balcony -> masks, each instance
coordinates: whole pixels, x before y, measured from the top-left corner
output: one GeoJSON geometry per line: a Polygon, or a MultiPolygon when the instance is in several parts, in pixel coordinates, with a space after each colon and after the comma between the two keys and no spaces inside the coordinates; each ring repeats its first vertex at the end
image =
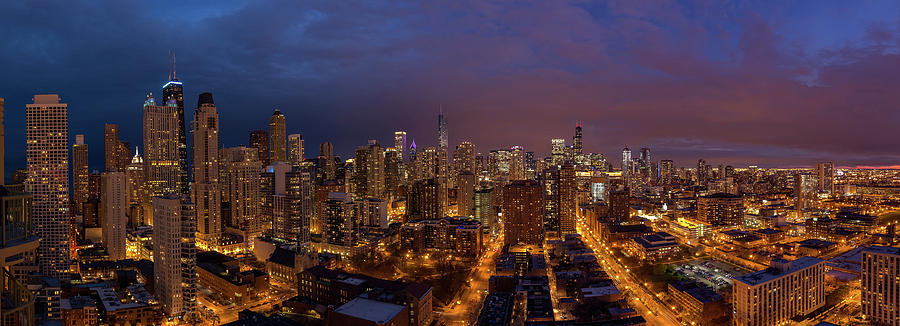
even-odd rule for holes
{"type": "Polygon", "coordinates": [[[18,325],[27,326],[34,325],[34,297],[30,290],[17,281],[7,270],[3,269],[0,278],[2,278],[2,295],[0,295],[0,303],[3,303],[0,307],[0,316],[3,325],[18,325]]]}

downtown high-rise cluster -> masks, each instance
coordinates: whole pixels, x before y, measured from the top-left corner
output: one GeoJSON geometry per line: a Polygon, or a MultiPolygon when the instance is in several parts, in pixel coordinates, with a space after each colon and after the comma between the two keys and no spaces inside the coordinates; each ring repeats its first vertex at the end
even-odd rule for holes
{"type": "Polygon", "coordinates": [[[69,136],[69,106],[56,94],[38,94],[26,108],[26,163],[1,190],[2,200],[3,324],[29,325],[60,320],[69,325],[256,322],[391,325],[469,324],[530,325],[573,322],[625,324],[780,325],[802,320],[897,325],[900,318],[896,222],[878,216],[897,209],[899,173],[893,171],[842,169],[829,162],[816,162],[813,168],[779,169],[708,164],[703,158],[685,168],[651,154],[650,148],[622,149],[620,161],[586,149],[585,125],[577,121],[571,138],[549,138],[545,148],[530,149],[517,145],[493,149],[480,148],[464,135],[450,139],[450,114],[438,109],[436,133],[420,136],[421,147],[407,130],[395,130],[388,144],[368,139],[342,158],[331,142],[307,144],[290,114],[277,109],[260,115],[260,126],[246,126],[247,144],[223,145],[222,115],[211,93],[200,93],[190,121],[185,120],[184,83],[175,76],[174,63],[158,98],[151,93],[133,106],[141,111],[141,140],[123,141],[117,120],[103,124],[103,171],[91,171],[85,133],[69,136]]]}

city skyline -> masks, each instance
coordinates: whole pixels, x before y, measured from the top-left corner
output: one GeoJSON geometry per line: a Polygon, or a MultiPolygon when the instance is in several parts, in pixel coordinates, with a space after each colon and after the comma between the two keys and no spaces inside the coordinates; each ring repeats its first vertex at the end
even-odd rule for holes
{"type": "MultiPolygon", "coordinates": [[[[481,152],[519,145],[538,153],[549,152],[551,138],[570,138],[576,120],[584,125],[584,150],[614,157],[622,146],[653,148],[656,157],[675,160],[675,166],[690,166],[698,157],[714,163],[771,167],[811,166],[815,161],[834,161],[837,166],[888,166],[900,161],[891,151],[899,141],[869,130],[886,130],[898,120],[890,111],[900,99],[888,90],[900,83],[890,69],[899,57],[890,51],[896,22],[889,4],[873,2],[849,11],[839,3],[822,2],[808,8],[797,5],[737,5],[727,8],[682,2],[644,8],[635,3],[578,6],[556,3],[511,8],[460,4],[460,8],[444,8],[437,4],[366,7],[373,17],[357,20],[349,5],[325,5],[321,9],[283,5],[283,13],[274,13],[265,3],[217,5],[215,9],[188,6],[167,18],[149,4],[118,4],[94,11],[94,17],[125,28],[83,28],[80,20],[63,18],[39,28],[19,17],[58,17],[60,10],[76,13],[94,9],[91,5],[45,8],[39,4],[3,5],[4,18],[14,27],[4,36],[18,46],[0,54],[5,62],[21,62],[7,70],[10,77],[0,82],[8,107],[21,108],[36,94],[58,93],[72,108],[71,134],[85,134],[85,142],[98,147],[103,136],[90,131],[107,122],[121,125],[123,141],[139,144],[140,104],[148,92],[161,97],[161,85],[167,81],[169,51],[177,50],[178,78],[183,81],[187,108],[195,107],[198,94],[211,91],[219,100],[223,129],[236,131],[222,136],[222,145],[246,145],[246,133],[266,127],[269,114],[279,108],[287,118],[287,134],[301,133],[310,145],[332,141],[337,155],[348,157],[371,137],[389,145],[393,131],[404,130],[422,147],[434,144],[434,117],[442,108],[449,122],[450,148],[467,139],[481,152]],[[71,33],[109,41],[92,48],[63,41],[71,33]],[[826,23],[844,11],[857,18],[838,31],[826,23]],[[468,50],[447,50],[455,44],[472,44],[491,50],[478,55],[468,50]],[[22,56],[33,48],[61,50],[38,56],[22,56]],[[164,40],[157,35],[177,27],[180,34],[164,40]],[[222,50],[213,57],[198,49],[222,50]],[[520,19],[535,20],[534,27],[521,24],[520,19]],[[424,38],[438,31],[446,33],[436,39],[424,38]],[[237,27],[256,26],[250,35],[237,27]],[[209,30],[234,24],[223,33],[209,30]],[[802,24],[809,27],[808,32],[792,28],[802,24]],[[257,40],[258,32],[273,36],[257,40]],[[128,36],[111,32],[129,29],[128,36]],[[358,36],[357,26],[368,31],[358,36]],[[557,13],[538,17],[537,12],[557,13]]],[[[7,110],[8,145],[24,144],[24,111],[7,110]]],[[[24,153],[9,150],[7,172],[24,166],[24,153]]],[[[92,170],[100,156],[91,151],[92,170]]]]}
{"type": "Polygon", "coordinates": [[[716,325],[900,325],[900,139],[884,135],[900,122],[900,3],[869,1],[860,4],[829,0],[804,3],[680,0],[379,2],[358,0],[314,2],[224,0],[206,2],[0,3],[0,62],[6,63],[0,83],[0,269],[0,325],[393,326],[504,325],[716,325]]]}

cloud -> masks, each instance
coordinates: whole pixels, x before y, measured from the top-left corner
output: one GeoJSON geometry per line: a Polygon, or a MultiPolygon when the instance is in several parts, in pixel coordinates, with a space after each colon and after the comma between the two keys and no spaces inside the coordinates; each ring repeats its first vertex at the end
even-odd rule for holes
{"type": "MultiPolygon", "coordinates": [[[[333,1],[319,2],[269,1],[243,2],[127,2],[99,1],[73,3],[42,1],[0,3],[0,62],[7,63],[0,86],[6,99],[9,168],[23,165],[24,127],[23,107],[35,92],[58,92],[71,108],[71,133],[85,133],[92,148],[102,149],[102,123],[122,124],[123,139],[140,144],[140,106],[147,91],[157,93],[167,74],[166,58],[169,49],[176,48],[179,78],[185,81],[188,118],[200,92],[213,91],[222,119],[224,146],[247,144],[247,131],[265,128],[272,109],[279,108],[287,115],[289,132],[302,132],[313,156],[318,142],[333,141],[339,154],[349,155],[354,147],[373,137],[389,144],[393,130],[404,129],[422,146],[436,143],[437,108],[442,105],[450,124],[451,143],[471,139],[480,151],[520,144],[542,156],[550,150],[549,138],[570,138],[575,120],[585,122],[585,149],[606,154],[615,162],[622,146],[650,146],[660,159],[675,159],[677,164],[692,165],[700,156],[715,164],[808,165],[823,158],[841,165],[897,165],[899,138],[884,136],[898,124],[898,85],[897,17],[878,2],[847,10],[841,2],[822,1],[811,4],[771,4],[692,1],[516,2],[494,1],[424,2],[333,1]],[[834,22],[838,12],[852,13],[850,21],[834,22]]],[[[101,166],[102,150],[92,150],[93,166],[101,166]]]]}

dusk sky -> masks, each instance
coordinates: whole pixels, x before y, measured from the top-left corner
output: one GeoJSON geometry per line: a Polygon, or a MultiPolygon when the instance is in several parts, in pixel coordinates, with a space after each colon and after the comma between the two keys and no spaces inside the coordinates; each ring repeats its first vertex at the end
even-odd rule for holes
{"type": "Polygon", "coordinates": [[[69,106],[71,143],[75,134],[85,134],[91,150],[91,168],[102,168],[103,123],[116,123],[122,127],[122,140],[141,145],[141,106],[148,91],[158,98],[168,73],[168,52],[176,49],[178,78],[185,83],[185,109],[189,122],[200,92],[212,92],[220,115],[223,146],[247,145],[249,130],[267,129],[269,116],[276,107],[286,114],[288,133],[302,133],[309,158],[318,154],[318,143],[331,140],[342,157],[372,138],[391,146],[393,130],[406,130],[420,147],[436,144],[439,106],[448,120],[451,146],[470,139],[480,152],[520,145],[542,157],[550,151],[550,138],[566,138],[570,144],[576,121],[583,122],[585,151],[603,153],[618,168],[623,147],[651,147],[654,160],[673,159],[680,166],[693,166],[700,157],[713,165],[810,166],[819,160],[833,160],[837,166],[900,164],[900,42],[900,5],[895,1],[615,1],[579,2],[446,1],[398,2],[364,1],[28,1],[0,1],[0,97],[7,99],[5,112],[7,171],[24,166],[24,108],[35,93],[58,93],[69,106]]]}

